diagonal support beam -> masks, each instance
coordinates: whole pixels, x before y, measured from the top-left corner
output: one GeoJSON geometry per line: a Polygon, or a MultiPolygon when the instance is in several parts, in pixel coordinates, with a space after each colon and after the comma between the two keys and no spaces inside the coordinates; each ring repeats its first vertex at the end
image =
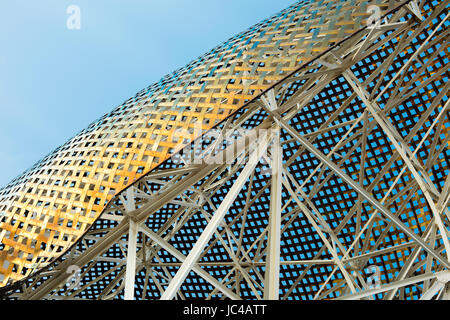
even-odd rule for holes
{"type": "MultiPolygon", "coordinates": [[[[400,135],[387,119],[376,112],[380,109],[376,103],[368,100],[368,94],[360,85],[357,78],[351,71],[347,70],[344,74],[344,76],[364,103],[372,115],[388,137],[398,152],[413,175],[422,191],[430,207],[442,236],[443,241],[446,248],[447,256],[450,257],[450,244],[445,226],[443,224],[440,214],[432,197],[430,191],[434,186],[431,181],[426,181],[427,174],[420,164],[409,149],[409,146],[405,144],[400,135]],[[420,170],[421,174],[417,171],[420,170]]],[[[448,100],[443,109],[446,110],[449,104],[448,100]]]]}
{"type": "Polygon", "coordinates": [[[404,224],[404,223],[388,210],[378,201],[351,178],[326,156],[306,139],[302,136],[299,133],[276,114],[267,108],[265,108],[274,118],[278,125],[287,131],[290,135],[294,137],[308,150],[318,158],[322,162],[330,168],[337,175],[352,187],[356,191],[368,201],[385,216],[391,220],[396,226],[412,239],[418,243],[421,247],[448,268],[450,268],[450,262],[437,252],[420,237],[404,224]]]}
{"type": "MultiPolygon", "coordinates": [[[[134,220],[130,218],[129,227],[127,253],[126,273],[125,278],[125,289],[124,300],[134,300],[135,273],[136,269],[136,249],[137,239],[138,225],[134,220]]],[[[131,212],[135,210],[134,195],[134,188],[131,187],[127,189],[127,199],[125,203],[125,207],[127,212],[131,212]]]]}
{"type": "Polygon", "coordinates": [[[225,215],[256,166],[259,160],[267,149],[268,141],[267,132],[265,132],[266,137],[261,137],[261,143],[257,145],[257,149],[251,154],[247,163],[234,184],[218,209],[215,213],[202,233],[180,268],[162,296],[160,300],[170,300],[174,298],[179,289],[201,254],[203,250],[223,220],[225,215]]]}
{"type": "Polygon", "coordinates": [[[357,300],[390,290],[408,286],[417,283],[433,279],[444,276],[448,276],[448,271],[443,271],[438,273],[432,273],[421,275],[414,277],[380,286],[379,288],[367,290],[360,292],[356,294],[345,296],[335,299],[337,300],[357,300]]]}
{"type": "MultiPolygon", "coordinates": [[[[167,241],[151,230],[142,223],[140,226],[140,231],[149,237],[153,241],[169,253],[182,262],[186,260],[186,256],[179,251],[175,248],[167,241]]],[[[199,275],[224,294],[224,295],[233,300],[240,300],[240,297],[235,294],[229,288],[222,284],[213,277],[206,271],[202,269],[199,265],[194,265],[193,270],[199,275]]]]}

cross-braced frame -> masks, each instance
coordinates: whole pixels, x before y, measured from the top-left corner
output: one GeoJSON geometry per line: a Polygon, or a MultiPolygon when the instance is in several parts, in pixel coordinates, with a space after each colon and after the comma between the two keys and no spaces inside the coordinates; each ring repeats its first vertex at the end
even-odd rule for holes
{"type": "MultiPolygon", "coordinates": [[[[263,90],[214,126],[195,134],[196,126],[187,128],[189,135],[195,139],[113,197],[86,233],[57,260],[22,280],[3,289],[9,297],[24,299],[403,299],[449,299],[449,283],[450,180],[449,176],[450,134],[448,91],[448,4],[444,1],[387,2],[382,22],[377,28],[363,27],[324,50],[263,90]],[[71,265],[81,268],[76,288],[67,289],[68,269],[71,265]]],[[[246,85],[250,86],[258,80],[248,78],[246,85]]]]}

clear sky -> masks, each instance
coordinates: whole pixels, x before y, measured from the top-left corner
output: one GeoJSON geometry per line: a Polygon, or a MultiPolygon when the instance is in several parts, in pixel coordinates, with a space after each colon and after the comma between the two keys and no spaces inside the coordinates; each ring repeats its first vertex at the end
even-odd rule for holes
{"type": "Polygon", "coordinates": [[[294,0],[85,0],[2,0],[0,7],[0,188],[92,122],[144,88],[211,49],[223,41],[292,4],[294,0]],[[69,30],[65,24],[69,16],[65,11],[72,4],[81,8],[81,30],[69,30]]]}

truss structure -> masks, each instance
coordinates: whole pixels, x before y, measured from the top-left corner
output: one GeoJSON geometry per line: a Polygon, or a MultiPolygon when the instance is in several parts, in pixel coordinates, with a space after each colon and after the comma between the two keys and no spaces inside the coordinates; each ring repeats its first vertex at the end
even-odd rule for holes
{"type": "Polygon", "coordinates": [[[381,1],[350,1],[320,0],[299,2],[233,38],[141,92],[87,128],[0,191],[1,229],[0,278],[3,298],[26,299],[449,299],[450,161],[448,2],[435,0],[381,1]],[[381,16],[376,25],[368,25],[370,6],[378,8],[381,16]]]}

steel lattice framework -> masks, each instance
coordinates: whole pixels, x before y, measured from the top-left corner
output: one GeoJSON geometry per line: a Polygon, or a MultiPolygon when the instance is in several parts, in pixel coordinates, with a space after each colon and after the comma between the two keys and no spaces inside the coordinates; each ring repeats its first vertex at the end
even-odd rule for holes
{"type": "Polygon", "coordinates": [[[449,299],[450,161],[448,0],[371,1],[361,0],[309,0],[299,2],[234,37],[137,94],[68,141],[0,191],[0,278],[3,297],[26,299],[378,299],[449,299]],[[374,27],[367,24],[370,6],[380,8],[381,23],[374,27]],[[68,270],[75,265],[80,268],[77,287],[67,287],[68,270]],[[183,157],[195,153],[195,162],[183,157]]]}

